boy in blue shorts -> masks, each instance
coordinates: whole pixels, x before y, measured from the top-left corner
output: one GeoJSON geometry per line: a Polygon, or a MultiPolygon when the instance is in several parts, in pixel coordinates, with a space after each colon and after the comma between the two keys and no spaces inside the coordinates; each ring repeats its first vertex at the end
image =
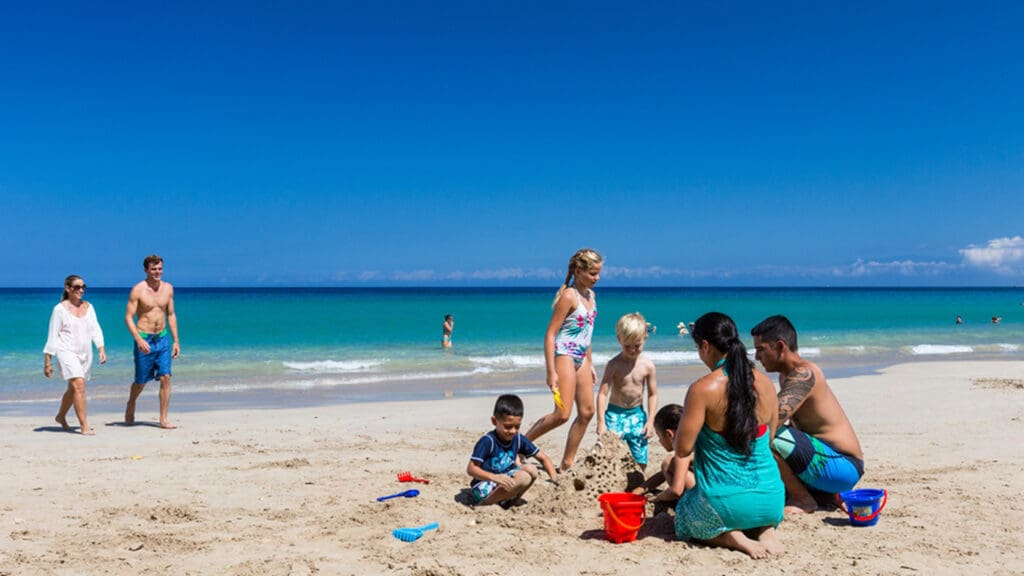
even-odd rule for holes
{"type": "Polygon", "coordinates": [[[648,421],[647,414],[657,412],[658,402],[655,365],[642,353],[647,338],[646,321],[640,313],[622,315],[616,325],[616,332],[622,351],[608,362],[601,380],[597,402],[598,435],[610,430],[620,437],[628,446],[634,459],[643,470],[648,462],[648,440],[655,436],[654,426],[648,421]],[[645,387],[648,401],[648,412],[644,412],[643,401],[645,387]]]}
{"type": "Polygon", "coordinates": [[[532,457],[539,461],[552,481],[556,481],[556,472],[551,459],[519,432],[522,422],[524,411],[522,400],[518,396],[507,394],[497,398],[491,419],[495,428],[477,442],[467,468],[467,474],[473,478],[471,485],[473,498],[476,504],[483,505],[498,503],[506,508],[516,502],[532,485],[538,476],[537,468],[533,464],[524,463],[520,465],[521,457],[532,457]]]}

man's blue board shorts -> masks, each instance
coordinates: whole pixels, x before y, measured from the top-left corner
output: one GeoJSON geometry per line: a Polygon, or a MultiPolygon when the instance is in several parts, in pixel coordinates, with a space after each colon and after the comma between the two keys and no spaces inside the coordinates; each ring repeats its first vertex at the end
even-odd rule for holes
{"type": "Polygon", "coordinates": [[[833,494],[853,489],[864,473],[864,463],[860,459],[840,453],[824,442],[793,427],[780,426],[772,442],[772,447],[787,463],[803,484],[819,491],[833,494]]]}
{"type": "Polygon", "coordinates": [[[143,355],[136,342],[133,350],[134,354],[135,374],[134,384],[146,384],[148,381],[171,375],[172,347],[167,327],[159,333],[152,334],[139,331],[139,336],[150,346],[150,352],[143,355]]]}

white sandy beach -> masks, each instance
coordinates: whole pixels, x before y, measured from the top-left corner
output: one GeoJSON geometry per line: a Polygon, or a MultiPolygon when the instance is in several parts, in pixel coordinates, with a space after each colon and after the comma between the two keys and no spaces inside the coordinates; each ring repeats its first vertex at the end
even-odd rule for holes
{"type": "MultiPolygon", "coordinates": [[[[853,528],[842,511],[822,512],[785,520],[779,537],[789,550],[781,557],[757,562],[738,552],[676,542],[667,513],[648,519],[637,542],[615,545],[604,540],[598,505],[586,491],[575,493],[540,482],[525,496],[529,503],[515,509],[471,508],[458,502],[469,481],[464,468],[476,439],[488,429],[493,397],[410,403],[353,404],[301,409],[173,413],[176,431],[155,428],[155,393],[142,397],[138,416],[143,425],[122,427],[120,413],[90,413],[97,437],[64,434],[51,419],[18,417],[0,420],[3,463],[0,479],[0,575],[155,574],[399,574],[408,575],[681,573],[686,574],[1022,574],[1024,563],[1024,362],[936,362],[898,365],[876,375],[830,381],[859,433],[866,456],[866,476],[859,487],[887,488],[890,499],[876,527],[853,528]],[[391,529],[436,521],[441,527],[412,544],[393,539],[391,529]],[[377,503],[375,497],[413,488],[421,490],[420,497],[377,503]],[[432,481],[429,485],[397,483],[395,474],[407,470],[432,481]]],[[[528,424],[549,408],[547,395],[525,396],[528,424]]],[[[541,439],[541,448],[558,459],[567,426],[541,439]]],[[[662,394],[661,404],[683,401],[677,390],[662,394]]],[[[652,443],[652,463],[663,453],[652,443]]],[[[584,442],[585,449],[597,438],[592,431],[584,442]]]]}

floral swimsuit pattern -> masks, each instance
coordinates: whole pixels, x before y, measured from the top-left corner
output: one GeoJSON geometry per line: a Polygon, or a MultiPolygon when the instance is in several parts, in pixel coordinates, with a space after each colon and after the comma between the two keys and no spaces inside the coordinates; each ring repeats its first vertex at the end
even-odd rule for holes
{"type": "Polygon", "coordinates": [[[568,356],[572,358],[577,369],[582,365],[591,343],[593,328],[597,313],[596,302],[596,297],[592,295],[594,299],[594,308],[589,311],[583,305],[578,291],[576,291],[577,299],[577,308],[566,317],[555,339],[555,356],[568,356]]]}

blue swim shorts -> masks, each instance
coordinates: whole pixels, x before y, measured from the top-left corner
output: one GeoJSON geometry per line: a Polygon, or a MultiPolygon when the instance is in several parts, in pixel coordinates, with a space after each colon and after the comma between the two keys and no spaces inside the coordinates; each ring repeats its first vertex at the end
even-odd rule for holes
{"type": "Polygon", "coordinates": [[[853,489],[863,475],[864,469],[863,461],[857,458],[839,453],[826,443],[795,428],[786,426],[780,426],[772,442],[772,449],[783,458],[803,484],[822,492],[833,494],[853,489]]]}
{"type": "Polygon", "coordinates": [[[148,343],[151,351],[147,354],[143,354],[136,343],[133,348],[135,369],[134,384],[146,384],[148,381],[171,375],[172,350],[171,339],[166,328],[161,333],[153,334],[139,332],[140,337],[148,343]]]}
{"type": "Polygon", "coordinates": [[[628,446],[635,461],[639,464],[644,465],[648,464],[648,441],[643,432],[647,422],[647,416],[641,405],[633,408],[623,408],[609,403],[605,412],[605,424],[608,430],[618,435],[628,446]]]}

